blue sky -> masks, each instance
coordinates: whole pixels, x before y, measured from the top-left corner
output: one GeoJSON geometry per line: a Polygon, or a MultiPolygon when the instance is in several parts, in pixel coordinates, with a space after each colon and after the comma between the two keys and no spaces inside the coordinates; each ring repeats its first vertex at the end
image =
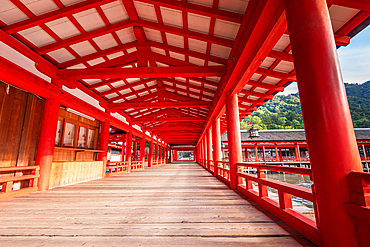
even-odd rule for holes
{"type": "MultiPolygon", "coordinates": [[[[352,38],[350,44],[346,47],[340,47],[338,50],[337,49],[344,82],[351,83],[362,83],[366,81],[370,80],[370,26],[369,26],[352,38]]],[[[280,93],[285,95],[297,92],[297,86],[296,81],[286,88],[284,92],[280,93]]]]}

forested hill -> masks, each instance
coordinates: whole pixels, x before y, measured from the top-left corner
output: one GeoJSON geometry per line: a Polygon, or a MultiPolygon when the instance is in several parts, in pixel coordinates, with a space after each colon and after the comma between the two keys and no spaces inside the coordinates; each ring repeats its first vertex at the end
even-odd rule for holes
{"type": "MultiPolygon", "coordinates": [[[[259,129],[303,129],[303,124],[298,92],[297,94],[283,95],[275,96],[273,100],[268,101],[264,106],[259,107],[257,111],[253,113],[253,122],[259,129]]],[[[360,84],[349,84],[345,83],[345,86],[349,103],[354,126],[358,128],[370,128],[370,81],[360,84]]],[[[248,118],[242,121],[241,126],[242,129],[250,129],[251,120],[249,116],[248,118]]]]}

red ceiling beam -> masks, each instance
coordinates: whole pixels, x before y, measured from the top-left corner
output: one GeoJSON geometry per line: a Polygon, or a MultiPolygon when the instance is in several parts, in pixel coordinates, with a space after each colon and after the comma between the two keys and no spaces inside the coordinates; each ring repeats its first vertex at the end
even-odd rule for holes
{"type": "Polygon", "coordinates": [[[98,68],[94,69],[59,69],[57,75],[62,78],[68,78],[91,79],[104,79],[108,78],[112,79],[117,78],[149,78],[172,77],[192,77],[197,76],[201,77],[214,76],[222,76],[226,74],[226,67],[222,66],[209,66],[205,67],[195,66],[184,66],[182,67],[154,67],[146,68],[148,67],[132,68],[115,68],[111,69],[107,68],[103,69],[98,68]]]}
{"type": "MultiPolygon", "coordinates": [[[[208,95],[202,94],[196,92],[192,92],[192,91],[177,87],[166,85],[165,84],[165,88],[171,89],[177,91],[185,93],[195,95],[193,96],[197,96],[201,98],[203,98],[201,97],[208,99],[213,100],[213,97],[208,95]]],[[[194,99],[196,99],[195,97],[194,99]]]]}
{"type": "Polygon", "coordinates": [[[165,78],[161,79],[164,81],[165,81],[178,85],[190,88],[201,91],[208,92],[208,93],[215,94],[216,91],[214,90],[203,87],[197,86],[192,84],[188,84],[184,82],[173,79],[165,78]]]}
{"type": "Polygon", "coordinates": [[[136,51],[125,55],[121,56],[96,65],[92,66],[92,68],[106,68],[122,66],[132,63],[138,60],[138,57],[144,53],[140,51],[136,51]]]}
{"type": "Polygon", "coordinates": [[[71,5],[67,7],[39,15],[29,19],[12,24],[2,28],[5,32],[12,34],[20,31],[52,21],[70,15],[92,8],[108,3],[116,1],[114,0],[90,0],[87,2],[83,2],[71,5]]]}
{"type": "Polygon", "coordinates": [[[271,100],[272,98],[273,100],[274,95],[262,93],[257,92],[244,89],[240,92],[246,95],[245,96],[245,97],[250,96],[258,97],[271,100]]]}
{"type": "Polygon", "coordinates": [[[276,91],[281,92],[285,91],[284,90],[284,87],[277,85],[270,84],[258,81],[249,80],[246,85],[249,85],[262,88],[276,91]]]}
{"type": "Polygon", "coordinates": [[[196,4],[193,4],[185,2],[180,1],[162,0],[140,0],[140,2],[144,2],[156,5],[165,7],[196,14],[206,16],[217,19],[220,19],[228,21],[237,23],[241,23],[244,15],[236,13],[219,9],[217,9],[211,8],[196,4]]]}
{"type": "Polygon", "coordinates": [[[105,91],[100,93],[101,96],[103,96],[118,92],[124,90],[128,89],[132,89],[132,88],[137,86],[144,85],[149,82],[156,80],[151,78],[152,79],[146,79],[131,83],[118,87],[105,91]]]}
{"type": "Polygon", "coordinates": [[[370,16],[370,11],[361,11],[358,13],[349,21],[336,32],[337,35],[346,35],[358,26],[370,16]]]}
{"type": "Polygon", "coordinates": [[[361,10],[368,11],[370,12],[370,2],[367,0],[327,0],[328,3],[342,6],[352,8],[361,10]]]}
{"type": "Polygon", "coordinates": [[[166,101],[168,102],[142,103],[110,103],[108,104],[109,108],[129,109],[132,108],[136,109],[141,108],[139,109],[154,108],[191,108],[208,107],[212,106],[212,102],[174,102],[166,101]]]}
{"type": "Polygon", "coordinates": [[[256,73],[272,77],[284,80],[295,81],[296,81],[296,76],[290,74],[277,71],[271,70],[264,68],[259,67],[256,71],[256,73]]]}
{"type": "Polygon", "coordinates": [[[234,41],[232,40],[227,39],[214,36],[198,32],[187,30],[180,28],[162,24],[157,23],[140,19],[134,24],[144,27],[154,29],[160,31],[171,33],[177,35],[183,36],[184,37],[191,38],[224,46],[232,48],[234,41]]]}
{"type": "Polygon", "coordinates": [[[189,56],[190,56],[201,59],[218,63],[222,64],[226,64],[227,63],[227,59],[199,52],[182,48],[166,44],[154,41],[149,41],[150,46],[165,50],[174,52],[189,56]]]}
{"type": "Polygon", "coordinates": [[[153,118],[148,118],[142,117],[144,118],[132,119],[132,123],[149,122],[174,122],[199,121],[205,121],[205,118],[197,117],[180,117],[162,118],[155,119],[153,118]]]}
{"type": "Polygon", "coordinates": [[[279,60],[290,61],[288,62],[293,62],[293,58],[292,54],[287,53],[279,51],[273,50],[268,54],[268,57],[274,58],[279,60]]]}
{"type": "Polygon", "coordinates": [[[148,57],[148,58],[168,65],[177,66],[194,66],[194,64],[189,63],[185,61],[170,57],[160,54],[151,51],[147,51],[146,54],[148,57]]]}
{"type": "Polygon", "coordinates": [[[156,86],[154,85],[152,86],[138,90],[131,89],[132,91],[131,93],[123,94],[113,98],[108,99],[109,104],[110,103],[117,100],[127,98],[133,96],[135,96],[141,93],[147,92],[150,93],[150,90],[155,89],[156,89],[156,86]]]}
{"type": "Polygon", "coordinates": [[[189,97],[175,93],[167,91],[163,91],[160,93],[164,96],[163,97],[169,98],[167,99],[172,99],[180,101],[198,101],[197,99],[189,97]]]}
{"type": "Polygon", "coordinates": [[[133,22],[130,20],[126,20],[117,23],[88,32],[78,35],[47,45],[35,49],[34,51],[40,55],[45,54],[54,50],[55,50],[81,42],[95,37],[102,36],[102,35],[133,26],[133,22]]]}
{"type": "Polygon", "coordinates": [[[92,60],[97,59],[95,58],[103,57],[107,55],[122,51],[135,47],[136,43],[136,41],[135,41],[120,45],[110,48],[94,53],[71,60],[61,63],[58,66],[58,68],[65,68],[69,67],[92,60]]]}

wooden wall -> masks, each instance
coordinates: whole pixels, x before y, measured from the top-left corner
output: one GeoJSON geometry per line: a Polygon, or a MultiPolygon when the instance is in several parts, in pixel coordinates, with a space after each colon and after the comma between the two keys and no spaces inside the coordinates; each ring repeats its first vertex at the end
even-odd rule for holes
{"type": "MultiPolygon", "coordinates": [[[[34,95],[10,86],[8,92],[6,84],[0,81],[0,167],[24,166],[35,165],[35,161],[36,157],[42,117],[44,101],[34,95]]],[[[22,175],[13,173],[12,174],[8,173],[0,173],[0,177],[7,177],[11,175],[22,175]]],[[[28,187],[28,180],[26,184],[18,185],[18,187],[28,187]]]]}
{"type": "Polygon", "coordinates": [[[60,186],[66,185],[98,178],[101,178],[103,173],[103,161],[95,161],[81,162],[77,161],[75,162],[53,162],[52,165],[51,177],[50,179],[49,188],[52,188],[60,186]]]}

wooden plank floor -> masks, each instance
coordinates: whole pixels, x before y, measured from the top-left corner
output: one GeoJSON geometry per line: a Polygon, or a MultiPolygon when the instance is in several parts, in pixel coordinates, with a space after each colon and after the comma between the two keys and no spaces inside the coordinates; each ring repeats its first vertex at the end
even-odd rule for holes
{"type": "Polygon", "coordinates": [[[15,198],[0,201],[0,246],[213,246],[312,246],[312,244],[291,228],[253,203],[241,197],[198,165],[193,163],[177,163],[146,169],[142,171],[105,178],[31,194],[15,198]]]}

